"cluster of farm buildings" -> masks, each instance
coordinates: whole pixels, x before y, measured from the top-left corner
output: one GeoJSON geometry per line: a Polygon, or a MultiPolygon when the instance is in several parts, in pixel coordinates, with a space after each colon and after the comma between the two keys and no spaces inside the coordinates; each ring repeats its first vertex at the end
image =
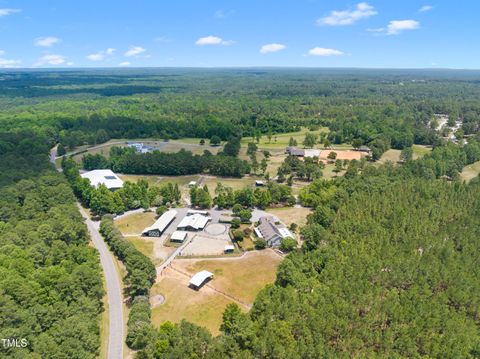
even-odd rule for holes
{"type": "Polygon", "coordinates": [[[290,146],[285,148],[285,153],[292,156],[304,158],[316,158],[320,161],[326,163],[332,160],[328,157],[333,151],[336,155],[335,159],[344,160],[361,160],[362,156],[367,156],[371,154],[371,150],[367,147],[363,146],[355,150],[333,150],[327,149],[323,150],[317,149],[305,149],[293,147],[290,146]]]}

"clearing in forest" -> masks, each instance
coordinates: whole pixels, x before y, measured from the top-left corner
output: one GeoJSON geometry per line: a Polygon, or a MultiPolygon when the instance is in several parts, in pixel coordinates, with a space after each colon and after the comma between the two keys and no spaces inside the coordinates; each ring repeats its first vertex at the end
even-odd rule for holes
{"type": "Polygon", "coordinates": [[[464,167],[460,175],[460,176],[464,181],[468,182],[473,179],[480,175],[480,161],[478,161],[470,165],[464,167]]]}
{"type": "Polygon", "coordinates": [[[213,334],[218,334],[223,312],[227,304],[235,302],[232,298],[236,298],[240,307],[247,311],[247,307],[241,303],[251,305],[257,294],[266,284],[274,282],[278,265],[283,258],[272,250],[268,250],[249,252],[241,257],[233,257],[209,259],[177,259],[173,261],[172,266],[168,268],[157,278],[157,282],[152,289],[152,296],[160,294],[165,298],[165,302],[153,308],[152,321],[157,326],[167,320],[178,322],[183,318],[199,325],[207,327],[213,334]],[[214,279],[198,291],[188,288],[188,282],[191,276],[201,270],[207,270],[214,273],[214,279]],[[224,292],[225,296],[218,292],[224,292]]]}

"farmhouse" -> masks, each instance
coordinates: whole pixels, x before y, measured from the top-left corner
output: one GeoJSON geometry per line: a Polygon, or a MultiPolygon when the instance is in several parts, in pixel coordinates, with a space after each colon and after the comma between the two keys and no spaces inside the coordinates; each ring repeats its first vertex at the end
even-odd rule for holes
{"type": "Polygon", "coordinates": [[[183,230],[194,231],[203,230],[207,224],[211,219],[211,217],[208,217],[201,214],[195,213],[197,214],[189,215],[185,216],[182,220],[178,225],[177,228],[183,230]]]}
{"type": "Polygon", "coordinates": [[[174,242],[184,242],[187,237],[188,233],[184,231],[176,231],[174,232],[173,232],[170,238],[171,241],[174,242]]]}
{"type": "Polygon", "coordinates": [[[289,237],[294,238],[291,232],[287,228],[284,224],[277,222],[275,217],[270,216],[260,217],[258,227],[255,228],[255,232],[258,237],[265,239],[269,246],[279,246],[281,243],[281,239],[289,237]]]}
{"type": "Polygon", "coordinates": [[[285,153],[286,153],[293,156],[302,157],[305,155],[305,150],[301,149],[298,149],[294,147],[288,146],[290,147],[286,147],[285,153]]]}
{"type": "Polygon", "coordinates": [[[189,286],[193,288],[198,290],[202,285],[213,278],[213,273],[210,272],[205,270],[202,270],[194,275],[190,280],[189,282],[189,286]]]}
{"type": "Polygon", "coordinates": [[[114,173],[108,169],[97,169],[81,174],[81,177],[89,179],[91,185],[97,188],[101,184],[105,185],[108,189],[112,191],[123,187],[123,181],[114,173]]]}
{"type": "Polygon", "coordinates": [[[142,233],[145,236],[156,237],[160,237],[161,235],[170,224],[175,218],[177,214],[177,210],[169,210],[160,216],[154,224],[144,229],[142,233]]]}

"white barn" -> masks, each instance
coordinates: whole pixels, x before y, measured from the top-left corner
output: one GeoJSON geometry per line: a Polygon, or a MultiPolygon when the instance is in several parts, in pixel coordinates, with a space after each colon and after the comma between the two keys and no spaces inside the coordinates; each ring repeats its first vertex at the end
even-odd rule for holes
{"type": "Polygon", "coordinates": [[[169,210],[160,216],[153,225],[150,226],[145,228],[142,233],[145,236],[156,237],[160,237],[161,235],[170,224],[175,218],[177,214],[177,210],[169,210]]]}
{"type": "Polygon", "coordinates": [[[211,217],[207,217],[197,213],[198,214],[189,215],[185,216],[177,226],[177,229],[194,231],[203,230],[207,224],[211,219],[211,217]]]}
{"type": "Polygon", "coordinates": [[[171,241],[174,242],[184,242],[187,237],[188,233],[189,232],[181,231],[177,231],[173,232],[170,238],[171,241]]]}
{"type": "Polygon", "coordinates": [[[123,181],[112,171],[108,169],[97,169],[81,174],[81,177],[89,179],[91,185],[97,188],[102,184],[106,186],[109,190],[115,190],[123,187],[123,181]]]}

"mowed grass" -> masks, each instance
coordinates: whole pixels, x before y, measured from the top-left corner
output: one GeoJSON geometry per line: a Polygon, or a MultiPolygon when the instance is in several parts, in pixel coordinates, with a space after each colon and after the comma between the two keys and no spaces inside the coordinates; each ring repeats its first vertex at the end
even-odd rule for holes
{"type": "Polygon", "coordinates": [[[153,224],[155,221],[156,214],[153,212],[143,212],[141,213],[136,213],[125,216],[115,221],[115,224],[120,231],[124,235],[141,234],[143,229],[153,224]]]}
{"type": "Polygon", "coordinates": [[[209,176],[204,176],[201,184],[202,186],[207,185],[209,192],[212,196],[215,196],[215,189],[218,183],[220,183],[225,186],[231,187],[233,190],[237,190],[242,189],[247,186],[251,187],[255,186],[255,180],[260,179],[259,177],[254,177],[246,176],[242,178],[228,178],[209,176]]]}
{"type": "Polygon", "coordinates": [[[282,258],[271,249],[259,251],[249,252],[244,256],[235,258],[198,260],[189,259],[179,260],[175,262],[174,266],[180,268],[184,271],[193,274],[201,270],[207,270],[214,273],[214,278],[211,284],[213,287],[247,303],[253,303],[257,294],[267,284],[275,281],[277,268],[282,258]]]}
{"type": "Polygon", "coordinates": [[[400,157],[401,151],[399,150],[394,149],[390,149],[383,153],[382,155],[378,162],[379,163],[383,164],[389,161],[395,164],[397,164],[398,161],[400,161],[400,157]]]}
{"type": "Polygon", "coordinates": [[[468,182],[473,179],[480,175],[480,161],[478,161],[470,165],[464,167],[460,175],[460,176],[464,181],[468,182]]]}
{"type": "MultiPolygon", "coordinates": [[[[262,136],[257,146],[262,149],[282,149],[289,145],[289,141],[292,136],[297,142],[297,146],[302,147],[302,143],[304,139],[307,132],[311,132],[317,135],[323,132],[328,133],[329,131],[327,127],[323,127],[318,130],[314,131],[310,131],[306,128],[302,128],[300,131],[296,132],[285,133],[279,134],[273,134],[270,141],[266,135],[262,136]]],[[[244,137],[241,142],[243,146],[247,146],[248,142],[257,142],[251,137],[244,137]]]]}
{"type": "Polygon", "coordinates": [[[119,177],[124,181],[129,181],[135,183],[140,179],[146,180],[149,184],[154,185],[160,185],[168,183],[177,184],[181,187],[182,186],[187,186],[190,181],[198,181],[200,175],[173,176],[168,176],[146,175],[138,175],[120,174],[119,177]]]}
{"type": "Polygon", "coordinates": [[[156,328],[166,321],[177,323],[184,319],[196,324],[207,328],[215,335],[219,335],[219,330],[222,320],[222,315],[225,307],[233,301],[204,286],[198,292],[188,287],[189,278],[171,269],[167,268],[157,284],[152,287],[151,296],[161,294],[165,299],[164,303],[156,307],[152,308],[152,322],[156,328]]]}
{"type": "MultiPolygon", "coordinates": [[[[154,244],[152,240],[152,239],[140,237],[125,237],[126,241],[127,240],[134,245],[137,250],[151,259],[154,263],[157,262],[155,257],[154,250],[154,244]]],[[[162,262],[160,260],[159,264],[162,262]]]]}
{"type": "Polygon", "coordinates": [[[307,216],[311,213],[311,209],[302,207],[298,208],[294,207],[286,207],[282,208],[270,208],[265,211],[277,217],[288,226],[293,223],[296,223],[300,227],[306,224],[307,220],[307,216]]]}
{"type": "Polygon", "coordinates": [[[413,159],[417,159],[422,157],[428,154],[432,151],[432,148],[421,145],[414,145],[412,146],[413,154],[413,159]]]}

